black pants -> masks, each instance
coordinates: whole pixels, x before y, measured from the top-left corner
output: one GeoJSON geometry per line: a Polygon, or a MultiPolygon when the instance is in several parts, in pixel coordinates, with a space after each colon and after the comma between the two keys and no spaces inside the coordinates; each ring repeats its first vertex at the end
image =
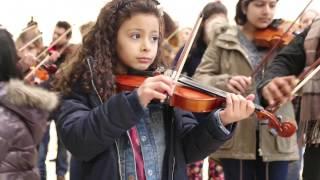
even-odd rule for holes
{"type": "Polygon", "coordinates": [[[303,180],[320,180],[320,144],[315,144],[310,145],[307,145],[305,149],[304,158],[303,176],[303,180]]]}

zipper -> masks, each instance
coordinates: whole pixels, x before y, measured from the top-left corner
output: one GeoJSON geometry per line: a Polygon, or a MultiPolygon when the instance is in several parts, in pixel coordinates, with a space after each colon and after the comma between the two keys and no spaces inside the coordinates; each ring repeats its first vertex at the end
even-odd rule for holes
{"type": "MultiPolygon", "coordinates": [[[[135,173],[135,179],[138,180],[137,174],[136,159],[134,151],[132,154],[133,154],[134,159],[135,173]]],[[[127,133],[130,143],[132,151],[133,151],[133,145],[132,140],[130,136],[128,131],[125,133],[127,133]]]]}
{"type": "Polygon", "coordinates": [[[174,180],[174,176],[175,164],[175,157],[173,157],[173,165],[172,170],[171,179],[174,180]]]}
{"type": "Polygon", "coordinates": [[[122,175],[121,169],[120,154],[119,146],[117,141],[115,141],[117,151],[118,159],[118,163],[119,169],[118,169],[120,180],[122,180],[122,176],[121,173],[122,175]]]}

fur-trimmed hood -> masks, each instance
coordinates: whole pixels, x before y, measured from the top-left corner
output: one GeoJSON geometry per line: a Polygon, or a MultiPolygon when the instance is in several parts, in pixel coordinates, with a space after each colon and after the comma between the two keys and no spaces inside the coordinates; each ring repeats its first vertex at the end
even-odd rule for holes
{"type": "Polygon", "coordinates": [[[36,142],[40,142],[42,136],[46,129],[47,118],[49,117],[49,113],[55,109],[58,104],[58,98],[56,94],[48,91],[44,89],[37,87],[30,86],[25,84],[19,80],[10,80],[8,83],[0,82],[0,105],[6,108],[15,114],[19,116],[21,120],[25,123],[33,137],[36,142]]]}
{"type": "Polygon", "coordinates": [[[30,85],[25,85],[22,81],[18,80],[10,80],[10,82],[6,83],[0,83],[0,99],[4,98],[5,101],[11,103],[12,105],[19,106],[27,106],[46,111],[50,112],[56,107],[58,103],[58,99],[56,94],[52,92],[48,92],[48,91],[38,87],[28,86],[30,85]]]}

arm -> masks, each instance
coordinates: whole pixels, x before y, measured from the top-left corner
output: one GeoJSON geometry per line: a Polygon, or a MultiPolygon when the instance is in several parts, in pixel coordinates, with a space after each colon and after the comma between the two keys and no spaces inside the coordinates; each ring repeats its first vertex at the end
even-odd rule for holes
{"type": "Polygon", "coordinates": [[[141,118],[144,112],[142,107],[139,103],[136,91],[129,93],[121,93],[111,97],[108,101],[92,109],[89,105],[88,98],[82,94],[75,92],[64,100],[60,108],[56,122],[58,131],[63,142],[69,151],[78,158],[84,160],[90,160],[100,153],[111,147],[117,138],[118,138],[130,128],[136,124],[141,118]]]}
{"type": "Polygon", "coordinates": [[[292,90],[296,85],[296,80],[295,76],[296,76],[302,72],[305,66],[305,60],[304,43],[304,39],[307,33],[307,30],[296,37],[289,45],[282,49],[282,50],[275,58],[265,71],[265,75],[262,81],[257,86],[258,91],[257,91],[263,105],[273,105],[278,101],[283,103],[290,99],[292,90]]]}
{"type": "Polygon", "coordinates": [[[306,31],[296,36],[294,40],[287,46],[283,48],[271,63],[265,71],[265,74],[263,79],[261,83],[259,84],[262,84],[276,77],[292,75],[296,75],[300,74],[303,70],[305,66],[305,61],[304,40],[307,32],[306,31]]]}
{"type": "Polygon", "coordinates": [[[175,115],[177,119],[177,125],[182,142],[185,156],[187,163],[196,162],[194,161],[200,160],[204,158],[208,155],[215,151],[226,141],[232,137],[232,133],[235,126],[235,123],[230,124],[225,127],[231,132],[231,133],[225,133],[219,126],[219,119],[217,119],[217,114],[214,112],[208,114],[206,119],[202,119],[201,124],[196,120],[192,113],[190,113],[180,110],[176,110],[175,115]]]}

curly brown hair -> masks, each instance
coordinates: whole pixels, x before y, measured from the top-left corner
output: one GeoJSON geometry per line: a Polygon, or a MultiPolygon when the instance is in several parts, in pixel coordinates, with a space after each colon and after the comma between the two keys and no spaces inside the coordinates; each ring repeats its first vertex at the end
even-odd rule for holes
{"type": "MultiPolygon", "coordinates": [[[[61,66],[59,78],[57,80],[55,84],[55,89],[65,94],[70,93],[75,84],[80,85],[81,89],[88,93],[93,90],[97,91],[103,101],[115,94],[116,85],[115,84],[115,74],[126,74],[128,70],[128,67],[121,67],[125,65],[120,62],[116,52],[117,34],[120,27],[126,20],[139,13],[155,15],[159,19],[160,27],[160,39],[158,43],[158,48],[162,42],[163,22],[161,12],[158,10],[156,1],[150,0],[113,0],[108,3],[102,8],[94,26],[92,28],[83,38],[83,44],[78,53],[77,56],[61,66]],[[92,67],[92,75],[91,72],[89,66],[92,67]],[[94,87],[92,84],[92,80],[94,80],[94,87]]],[[[160,51],[158,50],[154,63],[150,66],[149,70],[155,70],[160,63],[160,51]]]]}

